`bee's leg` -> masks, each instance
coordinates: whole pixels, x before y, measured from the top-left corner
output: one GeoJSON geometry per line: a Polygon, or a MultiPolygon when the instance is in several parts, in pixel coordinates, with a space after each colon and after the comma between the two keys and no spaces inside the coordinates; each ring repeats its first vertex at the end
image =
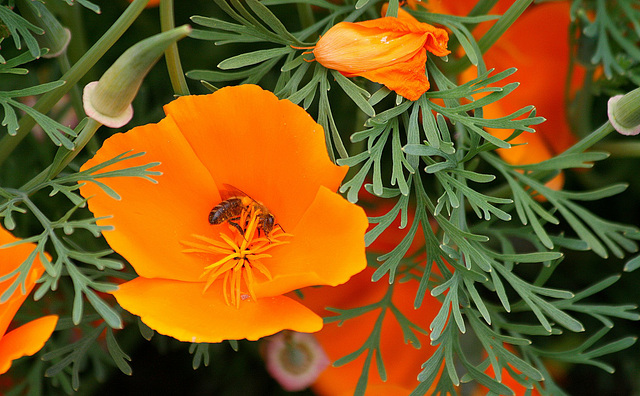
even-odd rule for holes
{"type": "Polygon", "coordinates": [[[243,228],[237,223],[231,220],[238,220],[236,219],[230,219],[229,218],[228,223],[237,229],[244,238],[245,236],[245,234],[243,228]]]}
{"type": "Polygon", "coordinates": [[[269,233],[267,233],[262,227],[258,229],[258,232],[260,232],[260,230],[263,230],[265,237],[268,241],[270,243],[272,243],[271,239],[269,237],[269,233]]]}

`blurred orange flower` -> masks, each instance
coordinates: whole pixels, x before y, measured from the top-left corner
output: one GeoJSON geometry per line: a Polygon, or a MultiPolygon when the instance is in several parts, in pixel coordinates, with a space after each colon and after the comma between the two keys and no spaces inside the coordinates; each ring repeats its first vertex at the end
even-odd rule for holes
{"type": "MultiPolygon", "coordinates": [[[[34,320],[7,332],[8,328],[16,313],[44,271],[44,267],[37,257],[33,262],[25,283],[26,290],[23,295],[19,287],[4,303],[0,304],[0,374],[7,372],[11,366],[12,361],[24,356],[31,356],[42,348],[51,335],[57,323],[58,317],[54,315],[45,316],[34,320]]],[[[9,274],[20,266],[35,249],[35,245],[31,243],[24,243],[0,249],[0,276],[9,274]]],[[[6,230],[0,227],[0,246],[20,241],[6,230]]],[[[12,283],[12,278],[0,283],[0,295],[4,294],[12,283]]]]}
{"type": "MultiPolygon", "coordinates": [[[[419,384],[417,377],[421,370],[421,366],[433,353],[437,347],[431,346],[428,335],[415,332],[421,344],[420,349],[405,343],[402,329],[391,311],[387,311],[383,319],[380,337],[380,350],[387,376],[386,382],[380,379],[374,362],[369,369],[367,395],[395,395],[408,394],[419,384]]],[[[381,301],[390,285],[385,281],[371,282],[372,268],[368,268],[343,285],[331,289],[323,288],[308,288],[303,290],[305,304],[324,316],[334,316],[333,312],[324,310],[324,307],[347,309],[369,305],[381,301]]],[[[326,324],[322,330],[314,335],[321,344],[331,361],[335,361],[362,346],[372,332],[380,314],[380,309],[375,309],[365,314],[348,320],[340,326],[335,322],[326,324]]],[[[391,303],[412,322],[426,331],[441,307],[441,303],[437,299],[426,293],[422,306],[416,310],[413,305],[419,282],[414,279],[403,283],[395,282],[391,303]]],[[[329,367],[320,376],[311,388],[320,395],[352,395],[355,389],[363,367],[364,355],[340,367],[329,367]]]]}
{"type": "MultiPolygon", "coordinates": [[[[569,68],[570,49],[569,42],[570,5],[567,0],[531,5],[484,55],[487,68],[495,68],[498,72],[514,66],[519,70],[507,78],[500,81],[501,85],[513,82],[520,82],[520,86],[504,99],[484,107],[484,118],[498,118],[506,116],[528,105],[536,105],[536,115],[547,118],[545,122],[536,126],[536,133],[524,133],[509,142],[514,145],[521,144],[508,149],[497,149],[498,154],[506,161],[512,164],[529,164],[544,161],[564,151],[576,142],[576,138],[570,130],[565,103],[565,86],[569,68]],[[531,33],[535,31],[535,40],[531,39],[531,33]]],[[[475,0],[449,2],[431,1],[418,3],[434,12],[466,15],[475,4],[475,0]]],[[[503,14],[513,2],[504,0],[500,0],[489,13],[494,14],[503,14]]],[[[507,139],[513,131],[500,129],[487,128],[490,133],[501,139],[507,139]]],[[[463,72],[460,78],[462,84],[477,76],[476,68],[472,67],[463,72]]],[[[549,187],[561,188],[563,184],[563,174],[550,181],[549,187]]],[[[487,26],[480,26],[475,35],[486,31],[487,26]]],[[[575,73],[574,83],[580,78],[580,73],[575,73]]]]}
{"type": "Polygon", "coordinates": [[[443,29],[409,18],[382,17],[378,19],[355,23],[347,22],[340,22],[327,31],[319,40],[313,52],[317,61],[327,68],[337,70],[347,77],[360,76],[381,84],[410,100],[416,100],[429,89],[430,84],[425,72],[428,51],[437,56],[445,56],[451,52],[447,49],[448,33],[443,29]]]}
{"type": "Polygon", "coordinates": [[[303,305],[283,294],[305,286],[342,284],[365,267],[364,238],[367,222],[364,211],[334,193],[348,169],[332,164],[326,152],[323,130],[302,108],[254,85],[223,88],[210,95],[181,97],[165,106],[166,117],[157,124],[145,125],[107,139],[94,158],[82,166],[84,170],[130,150],[147,154],[109,167],[106,171],[160,161],[156,169],[162,172],[157,184],[126,178],[112,178],[108,183],[123,199],[114,202],[94,183],[81,186],[82,195],[90,198],[89,207],[96,216],[114,216],[97,224],[112,224],[116,231],[104,233],[111,247],[131,263],[140,277],[121,285],[113,294],[123,308],[140,317],[150,327],[163,334],[188,342],[219,342],[226,339],[256,339],[287,329],[303,332],[315,332],[322,328],[322,319],[303,305]],[[234,204],[238,210],[219,224],[210,225],[210,214],[218,204],[229,205],[229,185],[247,194],[234,204]],[[270,231],[264,216],[267,211],[273,216],[270,231]]]}

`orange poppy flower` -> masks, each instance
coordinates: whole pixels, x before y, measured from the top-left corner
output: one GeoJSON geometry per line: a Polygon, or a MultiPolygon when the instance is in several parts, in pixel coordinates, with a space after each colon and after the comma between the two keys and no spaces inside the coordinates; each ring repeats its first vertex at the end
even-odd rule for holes
{"type": "Polygon", "coordinates": [[[347,77],[360,76],[381,84],[410,100],[416,100],[431,87],[426,72],[427,50],[437,56],[445,56],[451,52],[447,49],[448,33],[443,29],[409,18],[385,17],[356,23],[341,22],[332,27],[320,38],[313,51],[316,60],[325,67],[337,70],[347,77]]]}
{"type": "MultiPolygon", "coordinates": [[[[565,82],[569,69],[570,50],[568,40],[568,32],[570,20],[570,4],[565,0],[534,5],[525,11],[522,15],[484,55],[487,68],[495,68],[498,72],[514,66],[518,71],[500,82],[501,85],[518,81],[521,85],[504,99],[484,107],[484,117],[489,118],[498,118],[506,116],[528,105],[536,105],[537,115],[547,118],[545,122],[536,126],[536,133],[524,133],[509,142],[518,145],[508,149],[497,149],[498,154],[506,161],[512,164],[531,164],[546,160],[564,151],[576,142],[576,137],[572,134],[567,119],[567,110],[565,104],[565,82]],[[535,39],[530,35],[535,31],[535,39]]],[[[440,13],[455,2],[457,8],[450,11],[466,15],[476,2],[471,0],[436,4],[440,13]],[[463,10],[465,4],[468,9],[463,10]]],[[[501,139],[507,139],[511,134],[510,130],[486,128],[491,134],[501,139]]],[[[468,68],[460,77],[461,83],[467,82],[477,76],[475,68],[468,68]]],[[[500,13],[505,11],[512,2],[500,1],[490,13],[500,13]]],[[[563,175],[559,175],[549,183],[550,187],[558,189],[563,186],[563,175]]],[[[580,73],[575,73],[573,83],[581,79],[580,73]]],[[[422,3],[428,8],[431,3],[422,3]]]]}
{"type": "Polygon", "coordinates": [[[80,191],[89,199],[89,208],[97,217],[113,215],[109,220],[98,220],[98,224],[112,224],[116,230],[104,234],[111,247],[131,263],[139,277],[122,285],[113,293],[120,305],[160,333],[188,342],[219,342],[226,339],[256,339],[286,329],[312,333],[321,329],[323,320],[309,309],[283,294],[308,285],[339,285],[366,267],[363,236],[368,223],[363,210],[334,193],[348,169],[331,164],[325,148],[323,129],[300,107],[254,85],[223,88],[210,95],[181,97],[165,106],[166,117],[157,124],[145,125],[107,139],[94,158],[82,166],[84,170],[130,150],[147,152],[144,156],[122,162],[105,169],[112,170],[158,161],[157,170],[162,172],[156,184],[129,178],[112,178],[108,183],[123,199],[115,201],[94,184],[85,184],[80,191]],[[221,203],[227,209],[220,224],[211,224],[213,208],[221,203]],[[268,228],[267,210],[275,219],[268,228]],[[231,195],[239,199],[232,204],[231,195]]]}
{"type": "MultiPolygon", "coordinates": [[[[433,353],[437,347],[430,345],[428,334],[416,333],[421,345],[420,349],[405,343],[402,330],[393,314],[388,310],[383,320],[380,338],[380,348],[387,375],[387,382],[380,380],[375,363],[370,366],[367,387],[367,395],[395,395],[408,394],[419,384],[417,377],[421,370],[421,366],[433,353]]],[[[368,305],[380,301],[389,287],[388,283],[383,281],[371,282],[372,268],[368,268],[344,284],[330,290],[323,288],[308,288],[303,290],[303,303],[324,316],[334,316],[333,312],[325,311],[324,307],[346,309],[368,305]]],[[[371,333],[380,313],[378,308],[365,314],[346,321],[340,326],[335,322],[326,324],[322,330],[314,335],[323,347],[330,360],[335,361],[362,346],[371,333]]],[[[422,307],[416,310],[413,305],[419,282],[412,280],[404,283],[395,282],[392,300],[394,305],[411,321],[426,331],[441,307],[440,301],[426,293],[422,307]]],[[[361,373],[365,355],[361,355],[357,359],[339,367],[329,366],[312,386],[313,390],[320,395],[352,395],[361,373]]]]}
{"type": "MultiPolygon", "coordinates": [[[[26,290],[23,295],[19,287],[6,302],[0,304],[0,374],[7,372],[11,366],[12,361],[24,356],[31,356],[42,348],[51,335],[57,323],[58,316],[52,315],[36,319],[12,330],[7,332],[10,324],[16,313],[44,271],[44,267],[36,257],[25,283],[26,290]]],[[[17,245],[0,249],[0,276],[8,274],[17,269],[33,251],[36,246],[30,242],[17,245]]],[[[19,242],[11,233],[0,227],[0,246],[12,243],[19,242]]],[[[9,286],[13,283],[14,279],[9,279],[0,283],[0,295],[7,291],[9,286]]]]}

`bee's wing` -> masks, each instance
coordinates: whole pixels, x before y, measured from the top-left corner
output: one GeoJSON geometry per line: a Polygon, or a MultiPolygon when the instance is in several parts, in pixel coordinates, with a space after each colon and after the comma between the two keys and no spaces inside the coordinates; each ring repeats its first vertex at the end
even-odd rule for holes
{"type": "Polygon", "coordinates": [[[263,204],[252,197],[243,191],[236,187],[226,183],[222,183],[223,190],[220,191],[221,197],[224,200],[234,197],[247,197],[252,203],[260,208],[264,214],[268,214],[269,212],[268,208],[263,204]]]}
{"type": "Polygon", "coordinates": [[[247,194],[238,188],[229,184],[225,183],[222,183],[222,188],[220,191],[221,198],[224,200],[234,197],[247,197],[254,201],[256,201],[247,194]]]}

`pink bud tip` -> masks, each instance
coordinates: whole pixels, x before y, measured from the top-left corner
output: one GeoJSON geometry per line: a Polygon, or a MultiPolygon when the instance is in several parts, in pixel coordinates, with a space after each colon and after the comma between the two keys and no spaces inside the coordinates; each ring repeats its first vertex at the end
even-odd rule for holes
{"type": "Polygon", "coordinates": [[[277,380],[286,391],[300,391],[310,386],[327,367],[331,362],[314,336],[306,333],[283,331],[267,339],[265,349],[266,368],[273,378],[277,380]]]}

